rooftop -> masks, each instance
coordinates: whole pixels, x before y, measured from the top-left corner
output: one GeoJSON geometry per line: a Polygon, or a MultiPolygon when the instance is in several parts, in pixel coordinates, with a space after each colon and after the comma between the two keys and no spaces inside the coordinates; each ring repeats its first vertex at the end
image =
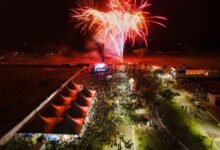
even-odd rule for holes
{"type": "Polygon", "coordinates": [[[197,80],[194,82],[198,83],[203,87],[209,92],[213,94],[220,94],[220,81],[218,80],[197,80]]]}

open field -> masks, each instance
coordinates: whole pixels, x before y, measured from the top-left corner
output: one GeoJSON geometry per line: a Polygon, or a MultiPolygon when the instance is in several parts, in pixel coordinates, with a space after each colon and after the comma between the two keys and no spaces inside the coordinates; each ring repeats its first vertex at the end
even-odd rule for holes
{"type": "Polygon", "coordinates": [[[25,67],[19,66],[21,67],[9,66],[0,66],[0,125],[0,137],[2,136],[12,128],[31,112],[35,108],[43,101],[54,91],[58,88],[72,75],[80,68],[77,67],[68,67],[64,68],[58,67],[53,67],[49,68],[43,67],[25,67]]]}
{"type": "MultiPolygon", "coordinates": [[[[142,58],[142,62],[149,64],[158,64],[156,65],[165,64],[172,65],[185,64],[194,67],[202,69],[216,69],[220,71],[220,60],[219,62],[220,53],[210,53],[186,54],[188,53],[182,54],[160,54],[146,53],[144,58],[142,58]]],[[[31,56],[33,55],[16,56],[12,56],[4,57],[6,58],[0,60],[0,64],[64,64],[91,63],[96,63],[101,62],[101,57],[99,53],[95,51],[84,53],[79,53],[79,52],[73,55],[68,57],[60,55],[44,56],[46,55],[31,56]]],[[[125,64],[130,62],[135,63],[140,62],[140,59],[134,54],[128,54],[130,55],[125,55],[124,60],[125,64]]],[[[120,63],[120,61],[113,57],[111,58],[105,58],[106,63],[120,63]]]]}
{"type": "Polygon", "coordinates": [[[191,66],[198,68],[205,69],[215,69],[220,71],[220,63],[219,59],[220,57],[220,53],[205,53],[203,54],[195,54],[189,55],[191,54],[179,55],[171,55],[167,56],[167,59],[172,61],[177,62],[191,66]]]}

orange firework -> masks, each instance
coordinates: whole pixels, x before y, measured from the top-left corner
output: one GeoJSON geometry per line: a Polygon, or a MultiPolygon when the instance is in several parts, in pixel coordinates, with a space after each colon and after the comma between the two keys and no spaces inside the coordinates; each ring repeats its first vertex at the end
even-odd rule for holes
{"type": "Polygon", "coordinates": [[[123,61],[123,56],[124,46],[127,39],[131,40],[133,44],[138,40],[144,41],[147,47],[148,27],[150,23],[154,23],[159,25],[165,28],[165,25],[157,20],[168,20],[164,17],[158,16],[151,16],[149,12],[145,10],[151,5],[146,1],[142,0],[138,5],[136,0],[133,1],[129,0],[110,0],[105,7],[108,9],[104,11],[99,10],[92,6],[79,4],[79,8],[73,10],[74,14],[73,14],[72,18],[78,21],[77,27],[81,27],[81,31],[90,32],[94,35],[94,39],[98,42],[104,44],[107,50],[116,51],[121,61],[123,61]]]}

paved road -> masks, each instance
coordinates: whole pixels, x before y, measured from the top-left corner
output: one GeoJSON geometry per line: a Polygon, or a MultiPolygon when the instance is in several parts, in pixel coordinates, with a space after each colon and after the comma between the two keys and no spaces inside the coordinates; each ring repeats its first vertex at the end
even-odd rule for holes
{"type": "Polygon", "coordinates": [[[218,124],[218,121],[212,117],[208,111],[204,111],[199,108],[193,103],[186,97],[193,97],[192,94],[182,89],[177,89],[172,86],[169,86],[169,88],[175,92],[181,93],[179,94],[181,95],[176,97],[177,101],[181,105],[185,107],[187,107],[187,113],[191,116],[197,120],[197,122],[203,131],[214,140],[214,143],[213,143],[216,148],[217,149],[219,150],[220,148],[220,129],[217,124],[218,124]]]}
{"type": "Polygon", "coordinates": [[[170,132],[168,128],[164,125],[159,115],[157,109],[158,111],[158,107],[156,106],[157,107],[153,107],[152,114],[153,119],[152,117],[152,119],[154,123],[154,124],[158,125],[159,128],[157,129],[163,129],[168,133],[170,137],[177,141],[177,142],[180,146],[181,147],[185,150],[188,150],[187,146],[181,141],[177,138],[176,137],[175,135],[170,132]]]}

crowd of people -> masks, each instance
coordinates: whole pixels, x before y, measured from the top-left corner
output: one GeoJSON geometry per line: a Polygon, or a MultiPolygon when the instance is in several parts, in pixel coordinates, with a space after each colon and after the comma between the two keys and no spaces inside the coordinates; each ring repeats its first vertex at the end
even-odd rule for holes
{"type": "MultiPolygon", "coordinates": [[[[90,121],[86,125],[86,131],[83,137],[83,145],[88,145],[95,141],[96,139],[100,145],[104,145],[117,146],[118,149],[122,149],[123,146],[128,149],[132,148],[134,144],[130,139],[126,139],[124,133],[117,127],[122,121],[122,117],[121,119],[122,112],[117,109],[121,106],[124,107],[125,105],[129,105],[131,109],[135,110],[136,106],[140,105],[142,96],[143,90],[146,90],[147,85],[149,89],[155,87],[154,83],[149,75],[149,73],[142,69],[138,69],[136,66],[129,68],[127,67],[123,70],[111,68],[109,72],[103,73],[87,74],[86,80],[84,80],[84,84],[95,90],[97,92],[94,104],[91,109],[90,114],[90,121]],[[132,90],[130,86],[129,79],[134,77],[136,82],[135,91],[132,92],[132,90]]],[[[147,122],[150,120],[144,116],[140,116],[134,115],[137,123],[143,124],[143,122],[147,122]]],[[[132,118],[132,115],[127,115],[130,113],[125,111],[126,115],[125,116],[132,118]]],[[[158,126],[152,123],[154,128],[158,126]]]]}
{"type": "MultiPolygon", "coordinates": [[[[61,148],[63,144],[65,148],[83,149],[100,149],[104,146],[117,147],[118,150],[126,148],[126,149],[130,149],[134,148],[134,141],[130,138],[126,137],[122,130],[117,126],[123,124],[123,120],[122,116],[124,116],[135,120],[135,123],[146,127],[146,123],[150,122],[151,127],[158,129],[158,125],[153,122],[149,116],[141,115],[139,116],[134,113],[129,113],[129,111],[125,111],[119,110],[120,107],[124,108],[128,108],[134,112],[134,111],[140,107],[147,108],[154,101],[154,97],[158,82],[157,84],[155,81],[155,76],[146,69],[140,69],[135,66],[132,67],[125,67],[125,69],[120,70],[115,67],[111,67],[108,72],[92,73],[88,73],[84,72],[80,78],[78,83],[85,85],[90,89],[96,91],[96,95],[93,101],[91,106],[87,117],[88,119],[84,125],[83,129],[83,133],[79,137],[75,139],[70,143],[61,143],[60,146],[61,148]],[[135,90],[131,89],[131,83],[129,83],[129,79],[134,78],[135,82],[135,90]]],[[[165,133],[161,132],[162,135],[160,136],[161,140],[170,140],[170,138],[167,138],[165,133]]],[[[168,143],[172,143],[176,145],[176,141],[167,141],[168,143]]]]}
{"type": "Polygon", "coordinates": [[[121,121],[120,111],[118,109],[118,104],[116,100],[122,100],[127,98],[129,94],[128,90],[130,90],[128,86],[122,85],[129,79],[125,75],[125,73],[115,68],[110,68],[109,72],[102,73],[86,74],[86,79],[83,84],[88,85],[92,89],[96,90],[96,97],[90,111],[89,116],[89,120],[85,126],[86,131],[82,138],[82,145],[88,145],[86,146],[92,145],[93,142],[97,142],[101,145],[99,146],[108,145],[111,147],[116,146],[120,149],[123,147],[130,148],[134,145],[133,144],[130,139],[126,139],[122,131],[117,128],[121,121]]]}

